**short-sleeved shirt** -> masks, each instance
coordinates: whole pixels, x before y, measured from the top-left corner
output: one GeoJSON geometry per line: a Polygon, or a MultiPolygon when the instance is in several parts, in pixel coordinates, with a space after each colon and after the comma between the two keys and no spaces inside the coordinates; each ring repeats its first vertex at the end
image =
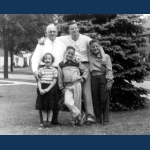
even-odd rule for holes
{"type": "Polygon", "coordinates": [[[46,68],[48,67],[43,67],[39,69],[39,71],[41,75],[39,78],[40,78],[41,82],[41,83],[45,83],[50,84],[52,83],[54,79],[58,77],[58,73],[57,69],[51,66],[52,67],[46,68]]]}
{"type": "Polygon", "coordinates": [[[88,58],[89,47],[89,43],[92,39],[89,37],[85,35],[81,34],[79,34],[79,38],[75,41],[71,38],[71,35],[56,37],[59,39],[67,46],[73,46],[75,49],[75,57],[80,61],[86,61],[90,60],[88,58]]]}

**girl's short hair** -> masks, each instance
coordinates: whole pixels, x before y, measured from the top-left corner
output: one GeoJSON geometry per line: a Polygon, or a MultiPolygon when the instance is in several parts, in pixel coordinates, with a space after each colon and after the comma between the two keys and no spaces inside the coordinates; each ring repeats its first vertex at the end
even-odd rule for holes
{"type": "Polygon", "coordinates": [[[75,48],[71,46],[67,46],[66,51],[66,52],[70,49],[74,50],[75,52],[75,48]]]}
{"type": "Polygon", "coordinates": [[[51,55],[52,60],[52,64],[55,60],[54,56],[50,53],[47,53],[43,56],[42,61],[43,63],[44,61],[45,56],[50,55],[51,55]]]}
{"type": "Polygon", "coordinates": [[[100,42],[97,40],[94,39],[89,42],[90,48],[93,43],[98,43],[100,46],[100,42]]]}

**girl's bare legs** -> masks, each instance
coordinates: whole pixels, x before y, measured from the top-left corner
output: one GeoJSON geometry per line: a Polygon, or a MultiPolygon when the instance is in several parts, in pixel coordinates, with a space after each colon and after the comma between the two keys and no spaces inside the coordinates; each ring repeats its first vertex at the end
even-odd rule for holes
{"type": "Polygon", "coordinates": [[[47,127],[47,121],[48,115],[47,111],[42,110],[43,118],[43,123],[44,127],[47,127]]]}
{"type": "Polygon", "coordinates": [[[51,125],[52,118],[53,116],[53,111],[52,110],[44,111],[42,109],[43,121],[43,129],[47,127],[50,127],[51,125]]]}
{"type": "Polygon", "coordinates": [[[53,111],[51,110],[50,109],[47,113],[48,125],[49,128],[51,125],[51,123],[53,115],[53,111]]]}

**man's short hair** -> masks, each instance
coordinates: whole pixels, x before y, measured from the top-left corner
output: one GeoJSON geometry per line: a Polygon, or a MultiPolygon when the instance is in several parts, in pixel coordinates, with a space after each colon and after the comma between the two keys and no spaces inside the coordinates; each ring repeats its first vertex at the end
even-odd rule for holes
{"type": "Polygon", "coordinates": [[[68,29],[69,27],[69,26],[73,24],[77,24],[78,23],[74,20],[73,20],[69,22],[68,23],[68,29]]]}
{"type": "Polygon", "coordinates": [[[56,27],[57,30],[57,26],[53,24],[49,24],[46,28],[46,31],[49,29],[47,28],[56,27]]]}

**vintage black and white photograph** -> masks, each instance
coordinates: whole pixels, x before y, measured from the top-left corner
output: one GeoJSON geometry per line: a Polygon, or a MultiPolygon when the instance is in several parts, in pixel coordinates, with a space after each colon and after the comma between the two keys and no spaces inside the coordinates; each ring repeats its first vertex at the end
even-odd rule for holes
{"type": "Polygon", "coordinates": [[[0,135],[150,135],[150,14],[0,14],[0,135]]]}

